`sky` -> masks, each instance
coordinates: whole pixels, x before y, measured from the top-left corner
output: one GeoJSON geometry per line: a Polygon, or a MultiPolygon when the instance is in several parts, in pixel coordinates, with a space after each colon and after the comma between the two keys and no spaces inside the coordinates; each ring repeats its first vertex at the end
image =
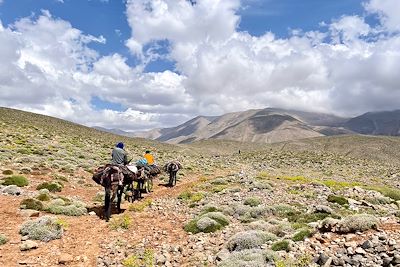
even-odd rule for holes
{"type": "Polygon", "coordinates": [[[199,115],[221,115],[225,113],[258,108],[274,107],[335,114],[341,116],[355,116],[370,111],[400,109],[400,0],[131,0],[0,0],[0,106],[14,108],[53,116],[89,126],[98,126],[133,131],[175,126],[199,115]]]}

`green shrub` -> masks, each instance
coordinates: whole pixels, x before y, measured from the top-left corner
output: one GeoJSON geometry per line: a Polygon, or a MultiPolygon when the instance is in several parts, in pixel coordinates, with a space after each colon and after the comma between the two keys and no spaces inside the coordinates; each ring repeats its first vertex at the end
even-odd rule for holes
{"type": "Polygon", "coordinates": [[[64,186],[60,183],[56,182],[44,182],[42,183],[36,187],[37,190],[46,189],[50,191],[51,192],[61,192],[63,187],[64,186]]]}
{"type": "Polygon", "coordinates": [[[221,178],[218,178],[214,179],[212,182],[211,180],[211,184],[216,185],[227,185],[228,183],[225,179],[221,178]]]}
{"type": "Polygon", "coordinates": [[[53,214],[60,214],[70,216],[79,216],[83,215],[87,213],[87,210],[84,203],[77,201],[72,201],[68,199],[64,200],[60,198],[59,199],[55,199],[50,202],[45,208],[46,211],[53,214]]]}
{"type": "Polygon", "coordinates": [[[142,266],[147,267],[151,267],[155,265],[155,259],[153,250],[149,249],[146,249],[143,254],[144,255],[132,255],[126,258],[122,261],[122,265],[125,267],[137,267],[142,266]]]}
{"type": "Polygon", "coordinates": [[[120,216],[112,218],[110,222],[109,227],[114,230],[121,229],[125,229],[125,230],[129,229],[130,226],[132,221],[129,215],[125,214],[122,216],[120,216]]]}
{"type": "Polygon", "coordinates": [[[201,213],[201,215],[211,212],[215,212],[220,211],[217,207],[208,205],[204,207],[201,213]]]}
{"type": "Polygon", "coordinates": [[[23,209],[29,209],[41,211],[44,207],[42,203],[38,200],[30,198],[28,198],[21,201],[20,206],[23,209]]]}
{"type": "Polygon", "coordinates": [[[253,207],[259,206],[261,203],[261,199],[256,197],[249,197],[251,198],[247,198],[244,202],[244,205],[247,205],[253,207]]]}
{"type": "Polygon", "coordinates": [[[290,245],[288,240],[284,240],[276,242],[271,246],[271,248],[274,252],[275,251],[287,251],[287,253],[290,249],[290,245]]]}
{"type": "Polygon", "coordinates": [[[220,212],[210,212],[201,215],[192,220],[187,224],[185,225],[184,229],[186,232],[190,232],[194,234],[201,232],[205,232],[207,233],[214,232],[221,229],[225,226],[229,224],[229,222],[225,215],[224,215],[220,212]]]}
{"type": "Polygon", "coordinates": [[[136,202],[130,205],[128,209],[131,211],[140,212],[141,212],[146,208],[152,205],[152,199],[145,199],[145,200],[138,202],[136,202]]]}
{"type": "Polygon", "coordinates": [[[1,234],[0,235],[0,245],[3,245],[7,243],[8,241],[7,237],[5,235],[1,234]]]}
{"type": "Polygon", "coordinates": [[[398,189],[387,187],[372,187],[374,188],[369,188],[371,189],[379,192],[385,196],[390,198],[396,201],[399,200],[400,200],[400,190],[398,189]]]}
{"type": "Polygon", "coordinates": [[[221,229],[223,226],[216,221],[208,217],[202,217],[196,222],[196,226],[199,232],[209,233],[214,232],[221,229]]]}
{"type": "Polygon", "coordinates": [[[333,195],[329,195],[327,199],[327,201],[332,203],[336,203],[343,206],[349,204],[348,200],[344,197],[342,196],[333,195]]]}
{"type": "Polygon", "coordinates": [[[189,200],[193,194],[192,193],[188,191],[185,191],[181,193],[178,197],[178,199],[185,200],[189,200]]]}
{"type": "Polygon", "coordinates": [[[63,233],[63,229],[61,224],[57,223],[57,218],[49,216],[44,216],[35,220],[31,220],[23,223],[20,230],[20,234],[28,237],[28,239],[36,240],[40,240],[46,242],[56,239],[60,239],[63,233]]]}
{"type": "Polygon", "coordinates": [[[3,173],[3,175],[12,175],[13,173],[13,171],[11,170],[5,170],[1,173],[3,173]]]}
{"type": "Polygon", "coordinates": [[[105,197],[105,193],[103,192],[97,192],[93,199],[94,202],[97,202],[104,203],[105,197]]]}
{"type": "Polygon", "coordinates": [[[23,176],[14,175],[5,178],[4,181],[3,185],[15,185],[19,187],[23,187],[28,185],[29,183],[27,179],[23,176]]]}
{"type": "Polygon", "coordinates": [[[298,232],[293,236],[292,240],[296,242],[298,241],[302,241],[306,238],[311,237],[312,235],[311,231],[308,229],[303,229],[298,232]]]}
{"type": "Polygon", "coordinates": [[[198,202],[204,198],[204,193],[200,192],[199,192],[192,194],[190,197],[190,201],[194,202],[198,202]]]}
{"type": "Polygon", "coordinates": [[[371,215],[365,214],[358,214],[354,215],[351,215],[341,220],[337,225],[337,231],[341,233],[348,233],[360,231],[360,232],[365,231],[371,229],[377,229],[379,223],[377,218],[371,215]]]}
{"type": "Polygon", "coordinates": [[[249,230],[251,231],[240,232],[236,234],[228,241],[227,246],[228,250],[231,251],[238,251],[246,249],[258,248],[259,247],[263,244],[267,242],[267,241],[276,240],[276,236],[270,233],[261,231],[259,230],[249,230]]]}
{"type": "Polygon", "coordinates": [[[51,199],[49,195],[49,194],[48,194],[43,193],[39,194],[36,198],[41,201],[49,201],[51,199]]]}

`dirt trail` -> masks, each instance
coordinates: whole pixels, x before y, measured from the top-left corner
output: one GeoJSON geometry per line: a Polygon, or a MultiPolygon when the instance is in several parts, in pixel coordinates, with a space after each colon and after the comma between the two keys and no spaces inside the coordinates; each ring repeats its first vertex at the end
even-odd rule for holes
{"type": "MultiPolygon", "coordinates": [[[[181,213],[170,214],[161,210],[156,212],[133,212],[125,209],[124,214],[128,214],[132,219],[132,226],[127,231],[111,231],[107,223],[96,216],[87,215],[79,217],[57,216],[65,221],[68,225],[62,239],[48,242],[39,242],[39,248],[29,251],[21,252],[19,248],[21,244],[21,237],[19,233],[19,228],[22,223],[29,219],[22,216],[19,207],[22,197],[0,196],[0,222],[0,232],[5,234],[11,240],[6,244],[0,247],[0,266],[57,266],[60,255],[64,253],[71,255],[75,259],[67,266],[96,266],[96,258],[101,252],[101,244],[106,244],[121,238],[125,239],[133,246],[140,244],[150,248],[167,244],[182,244],[189,236],[182,228],[187,218],[181,213]],[[162,235],[155,235],[154,232],[162,232],[162,235]]],[[[173,188],[169,188],[159,184],[158,178],[154,182],[154,192],[144,195],[144,199],[150,198],[154,200],[173,198],[177,197],[180,193],[186,190],[199,180],[200,175],[192,174],[186,177],[173,188]]],[[[69,196],[76,196],[90,203],[96,192],[102,189],[98,187],[81,188],[67,183],[60,195],[69,196]]],[[[122,208],[127,208],[129,203],[125,202],[122,208]]],[[[46,214],[41,211],[40,216],[46,214]]]]}

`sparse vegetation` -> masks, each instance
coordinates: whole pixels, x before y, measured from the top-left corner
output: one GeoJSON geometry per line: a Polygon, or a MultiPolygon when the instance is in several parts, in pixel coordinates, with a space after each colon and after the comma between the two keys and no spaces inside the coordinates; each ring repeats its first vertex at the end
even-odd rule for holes
{"type": "Polygon", "coordinates": [[[139,202],[136,202],[130,205],[128,209],[131,211],[140,212],[144,211],[144,209],[152,205],[152,200],[150,199],[145,199],[139,202]]]}
{"type": "Polygon", "coordinates": [[[138,267],[142,266],[147,267],[151,267],[155,265],[154,253],[153,250],[149,249],[146,249],[143,254],[144,255],[132,255],[128,257],[122,261],[122,265],[125,267],[138,267]]]}
{"type": "Polygon", "coordinates": [[[116,216],[112,218],[111,219],[109,225],[110,228],[114,230],[122,229],[127,230],[131,225],[132,221],[129,215],[125,214],[121,216],[116,216]]]}

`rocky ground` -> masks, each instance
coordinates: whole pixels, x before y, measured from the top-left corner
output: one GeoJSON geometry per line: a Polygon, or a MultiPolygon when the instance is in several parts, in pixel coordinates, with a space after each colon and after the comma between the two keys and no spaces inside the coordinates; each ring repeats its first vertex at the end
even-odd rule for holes
{"type": "MultiPolygon", "coordinates": [[[[0,146],[0,236],[0,266],[180,266],[396,266],[400,266],[400,182],[400,167],[397,160],[389,161],[389,149],[370,158],[358,153],[341,152],[337,144],[333,150],[325,145],[299,149],[290,146],[252,147],[246,151],[243,144],[219,141],[183,146],[172,146],[139,139],[123,139],[133,160],[138,159],[145,148],[151,147],[160,165],[172,159],[179,159],[185,167],[179,173],[177,187],[165,188],[166,174],[161,174],[155,181],[154,191],[139,201],[123,203],[123,213],[115,214],[108,224],[98,216],[102,209],[102,189],[91,180],[91,169],[108,161],[110,149],[120,137],[102,133],[86,128],[40,117],[18,118],[25,123],[13,124],[16,118],[1,116],[0,146]]],[[[379,139],[379,145],[387,141],[379,139]]]]}

